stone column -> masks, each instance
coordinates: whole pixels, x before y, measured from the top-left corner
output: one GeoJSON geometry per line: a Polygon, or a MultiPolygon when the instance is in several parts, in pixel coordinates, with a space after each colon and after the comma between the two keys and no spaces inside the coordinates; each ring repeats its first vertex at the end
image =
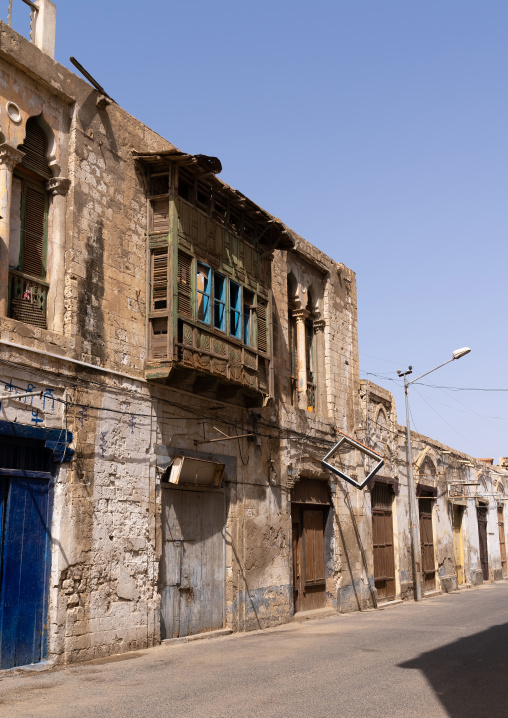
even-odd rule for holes
{"type": "Polygon", "coordinates": [[[325,416],[327,412],[326,376],[325,353],[324,331],[326,323],[324,319],[319,319],[314,321],[313,325],[315,338],[315,347],[314,356],[316,379],[316,410],[320,415],[325,416]]]}
{"type": "Polygon", "coordinates": [[[297,326],[297,376],[298,408],[307,410],[308,406],[307,401],[307,377],[306,354],[305,320],[309,317],[309,312],[303,309],[294,311],[293,316],[296,320],[297,326]]]}
{"type": "Polygon", "coordinates": [[[17,149],[7,144],[2,144],[0,147],[0,317],[4,317],[8,315],[9,252],[10,228],[11,201],[12,195],[12,175],[14,167],[23,159],[24,153],[17,149]]]}
{"type": "Polygon", "coordinates": [[[47,301],[47,321],[48,329],[63,334],[64,324],[64,295],[65,273],[66,215],[66,196],[70,186],[70,179],[55,177],[46,182],[46,189],[52,196],[49,218],[48,239],[48,254],[47,261],[49,286],[47,301]]]}

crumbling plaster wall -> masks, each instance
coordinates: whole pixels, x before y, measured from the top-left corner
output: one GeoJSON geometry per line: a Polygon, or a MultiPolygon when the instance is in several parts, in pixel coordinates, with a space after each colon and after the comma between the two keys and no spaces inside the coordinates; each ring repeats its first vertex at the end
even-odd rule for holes
{"type": "Polygon", "coordinates": [[[321,466],[321,459],[340,437],[340,431],[355,437],[360,411],[358,394],[359,374],[355,274],[343,265],[337,263],[299,236],[295,235],[295,251],[276,253],[272,265],[274,359],[275,388],[274,420],[282,426],[290,438],[280,444],[278,470],[287,489],[288,521],[287,536],[291,537],[290,506],[290,489],[300,477],[320,479],[329,482],[332,501],[332,531],[324,533],[327,544],[327,602],[341,611],[357,610],[373,604],[373,576],[372,551],[367,549],[372,543],[369,501],[363,493],[336,480],[321,466]],[[310,289],[312,294],[315,317],[324,324],[322,344],[315,347],[323,354],[317,357],[317,366],[322,359],[322,374],[318,376],[317,393],[324,393],[324,401],[318,403],[316,412],[310,412],[291,405],[290,388],[290,359],[288,313],[288,275],[294,288],[295,305],[305,307],[310,289]]]}
{"type": "MultiPolygon", "coordinates": [[[[257,410],[252,414],[243,408],[161,388],[156,390],[157,402],[157,417],[154,441],[158,445],[178,451],[200,452],[201,458],[223,462],[223,457],[230,457],[235,467],[224,483],[226,510],[225,536],[226,544],[226,625],[236,630],[253,630],[277,624],[290,618],[292,606],[292,590],[290,582],[289,556],[290,536],[288,532],[288,504],[285,490],[282,485],[278,457],[278,440],[269,439],[270,430],[259,421],[270,421],[270,410],[257,410]],[[222,438],[216,427],[233,436],[237,433],[247,433],[233,428],[230,423],[246,427],[257,425],[260,436],[255,441],[247,438],[208,443],[208,439],[222,438]]],[[[156,526],[160,526],[160,503],[158,498],[156,526]]],[[[157,557],[161,556],[160,535],[157,544],[157,557]]]]}

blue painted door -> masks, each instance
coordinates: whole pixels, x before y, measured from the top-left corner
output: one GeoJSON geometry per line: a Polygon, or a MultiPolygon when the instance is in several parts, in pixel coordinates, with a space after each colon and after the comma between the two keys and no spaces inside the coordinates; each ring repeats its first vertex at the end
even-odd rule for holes
{"type": "Polygon", "coordinates": [[[47,589],[49,581],[50,523],[49,480],[8,477],[0,477],[0,519],[1,523],[0,564],[0,668],[7,668],[39,662],[43,654],[43,643],[47,610],[47,589]]]}

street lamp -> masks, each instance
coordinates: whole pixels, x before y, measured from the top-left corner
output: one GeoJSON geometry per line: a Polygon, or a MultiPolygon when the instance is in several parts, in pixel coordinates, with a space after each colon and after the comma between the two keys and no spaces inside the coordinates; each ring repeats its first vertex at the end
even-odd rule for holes
{"type": "Polygon", "coordinates": [[[422,601],[421,572],[421,562],[420,537],[417,504],[416,489],[414,480],[411,445],[410,422],[408,396],[409,386],[417,381],[447,364],[464,356],[470,352],[470,348],[466,347],[453,351],[452,358],[414,379],[408,382],[407,376],[413,373],[411,365],[406,372],[397,371],[399,377],[404,377],[407,439],[408,488],[410,516],[410,534],[412,561],[414,596],[416,601],[422,601]]]}

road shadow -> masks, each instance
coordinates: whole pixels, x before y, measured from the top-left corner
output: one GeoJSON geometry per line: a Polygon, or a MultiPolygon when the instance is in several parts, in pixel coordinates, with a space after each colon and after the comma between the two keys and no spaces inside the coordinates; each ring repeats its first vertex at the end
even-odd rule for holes
{"type": "Polygon", "coordinates": [[[506,718],[508,714],[508,624],[494,626],[489,629],[434,650],[422,654],[413,660],[402,663],[398,667],[421,670],[451,718],[506,718]]]}

